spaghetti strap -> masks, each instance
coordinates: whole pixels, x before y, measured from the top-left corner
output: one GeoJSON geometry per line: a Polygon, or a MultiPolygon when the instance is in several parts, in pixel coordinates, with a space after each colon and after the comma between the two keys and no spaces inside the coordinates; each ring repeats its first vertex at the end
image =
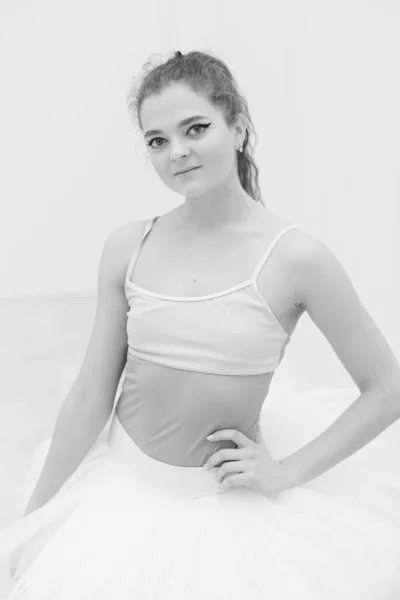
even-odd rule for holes
{"type": "Polygon", "coordinates": [[[125,281],[130,281],[133,269],[137,258],[139,254],[144,241],[149,232],[152,228],[154,224],[158,217],[157,215],[155,218],[149,219],[146,225],[145,229],[139,242],[135,247],[128,265],[125,281]]]}
{"type": "Polygon", "coordinates": [[[259,274],[262,268],[266,262],[275,246],[281,237],[288,231],[292,229],[296,229],[299,228],[295,225],[291,225],[286,227],[277,234],[276,235],[271,242],[262,257],[257,265],[252,277],[252,281],[256,281],[259,274]]]}
{"type": "MultiPolygon", "coordinates": [[[[34,451],[33,459],[13,499],[17,517],[0,529],[0,566],[8,566],[14,583],[3,600],[129,600],[279,599],[314,600],[400,600],[400,498],[399,455],[400,423],[393,423],[379,437],[325,473],[303,483],[299,481],[264,494],[258,485],[246,485],[230,476],[220,481],[209,460],[220,445],[208,444],[209,435],[229,426],[252,444],[266,443],[268,454],[280,462],[323,433],[357,399],[357,388],[310,387],[290,377],[270,386],[272,376],[279,366],[290,338],[249,279],[238,286],[235,297],[226,291],[183,304],[166,300],[166,296],[141,293],[126,294],[130,310],[126,314],[127,351],[123,379],[119,382],[110,419],[70,476],[43,505],[23,516],[41,473],[52,439],[48,439],[34,451]]],[[[134,251],[128,273],[156,219],[138,222],[132,229],[134,251]]],[[[272,240],[264,238],[265,252],[256,274],[282,235],[294,227],[287,227],[272,240]]]]}

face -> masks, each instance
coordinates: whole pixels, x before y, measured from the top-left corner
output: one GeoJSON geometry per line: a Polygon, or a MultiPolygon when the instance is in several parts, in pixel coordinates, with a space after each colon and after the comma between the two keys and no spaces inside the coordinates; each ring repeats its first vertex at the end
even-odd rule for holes
{"type": "Polygon", "coordinates": [[[174,191],[188,197],[199,196],[220,185],[226,180],[232,179],[232,175],[237,173],[236,158],[236,148],[244,138],[246,123],[245,117],[240,114],[234,127],[230,128],[226,125],[221,111],[182,83],[177,83],[157,94],[153,94],[143,101],[140,113],[145,140],[151,162],[162,181],[174,191]],[[176,173],[193,167],[198,167],[184,175],[176,173]],[[197,116],[193,120],[184,124],[179,122],[197,116]]]}

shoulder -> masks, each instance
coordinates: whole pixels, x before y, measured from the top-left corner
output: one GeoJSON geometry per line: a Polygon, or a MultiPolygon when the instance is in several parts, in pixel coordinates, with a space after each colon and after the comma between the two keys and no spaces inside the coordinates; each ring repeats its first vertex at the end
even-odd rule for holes
{"type": "Polygon", "coordinates": [[[289,231],[285,246],[285,257],[290,266],[293,277],[296,298],[297,302],[307,309],[313,307],[319,302],[325,300],[328,294],[337,293],[343,293],[353,287],[341,263],[327,244],[318,238],[300,228],[289,231]]]}
{"type": "MultiPolygon", "coordinates": [[[[285,245],[287,256],[294,267],[311,267],[316,262],[328,260],[328,255],[332,253],[326,244],[321,240],[310,233],[294,225],[294,228],[289,230],[284,237],[286,238],[285,245]]],[[[284,229],[293,225],[288,223],[284,227],[284,229]]]]}
{"type": "Polygon", "coordinates": [[[130,250],[133,250],[135,245],[138,243],[143,233],[148,222],[148,220],[143,220],[141,221],[134,221],[125,223],[117,226],[108,232],[105,241],[105,245],[111,247],[115,250],[123,253],[130,250]]]}
{"type": "Polygon", "coordinates": [[[323,260],[323,258],[329,250],[323,242],[294,223],[292,223],[272,213],[272,216],[268,216],[267,225],[263,227],[263,231],[266,241],[273,241],[278,238],[279,244],[279,254],[282,260],[282,265],[285,264],[297,270],[301,266],[307,265],[311,266],[315,260],[323,260]]]}
{"type": "Polygon", "coordinates": [[[343,285],[346,278],[343,268],[329,247],[320,239],[295,224],[276,216],[270,222],[270,227],[266,235],[267,241],[279,237],[279,249],[276,255],[279,270],[286,279],[291,288],[292,295],[295,299],[297,304],[305,308],[307,303],[321,293],[324,285],[329,281],[330,285],[343,285]]]}
{"type": "Polygon", "coordinates": [[[139,221],[131,221],[117,226],[110,231],[109,232],[106,239],[118,244],[131,240],[138,237],[144,230],[148,221],[149,220],[143,220],[139,221]]]}
{"type": "Polygon", "coordinates": [[[139,242],[147,224],[148,220],[137,221],[125,223],[117,226],[108,232],[104,241],[102,253],[103,259],[112,265],[116,275],[122,286],[123,284],[130,259],[135,248],[139,242]]]}

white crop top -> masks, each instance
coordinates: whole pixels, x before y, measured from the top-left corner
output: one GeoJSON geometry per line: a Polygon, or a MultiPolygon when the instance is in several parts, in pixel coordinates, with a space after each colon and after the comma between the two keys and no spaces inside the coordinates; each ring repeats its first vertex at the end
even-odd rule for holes
{"type": "Polygon", "coordinates": [[[139,447],[149,455],[161,461],[183,466],[198,466],[220,447],[236,447],[232,442],[210,443],[205,437],[218,429],[235,428],[255,439],[260,412],[274,371],[279,366],[290,338],[273,314],[257,286],[257,277],[279,239],[295,226],[287,226],[274,237],[256,267],[251,278],[238,285],[218,293],[199,297],[172,297],[145,290],[131,281],[134,266],[144,241],[157,218],[149,221],[128,265],[125,283],[125,293],[130,308],[127,315],[128,354],[124,381],[116,415],[125,429],[139,447]]]}

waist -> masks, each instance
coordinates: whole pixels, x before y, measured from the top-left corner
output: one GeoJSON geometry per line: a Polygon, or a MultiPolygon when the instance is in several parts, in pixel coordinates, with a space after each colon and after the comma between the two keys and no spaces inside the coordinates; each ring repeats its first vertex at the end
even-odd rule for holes
{"type": "Polygon", "coordinates": [[[208,458],[219,449],[237,447],[232,440],[226,440],[211,442],[206,439],[208,435],[222,429],[236,429],[255,441],[257,435],[260,412],[272,378],[272,373],[254,376],[227,376],[185,371],[140,360],[128,360],[121,394],[117,402],[116,413],[126,432],[146,454],[166,463],[177,466],[190,467],[203,465],[208,458]]]}
{"type": "Polygon", "coordinates": [[[116,413],[111,423],[109,434],[109,446],[112,458],[127,471],[132,473],[132,477],[136,479],[148,488],[158,492],[163,492],[175,496],[187,496],[192,497],[229,491],[217,480],[216,470],[205,471],[201,466],[193,467],[178,466],[163,462],[148,455],[135,443],[124,428],[116,413]]]}

